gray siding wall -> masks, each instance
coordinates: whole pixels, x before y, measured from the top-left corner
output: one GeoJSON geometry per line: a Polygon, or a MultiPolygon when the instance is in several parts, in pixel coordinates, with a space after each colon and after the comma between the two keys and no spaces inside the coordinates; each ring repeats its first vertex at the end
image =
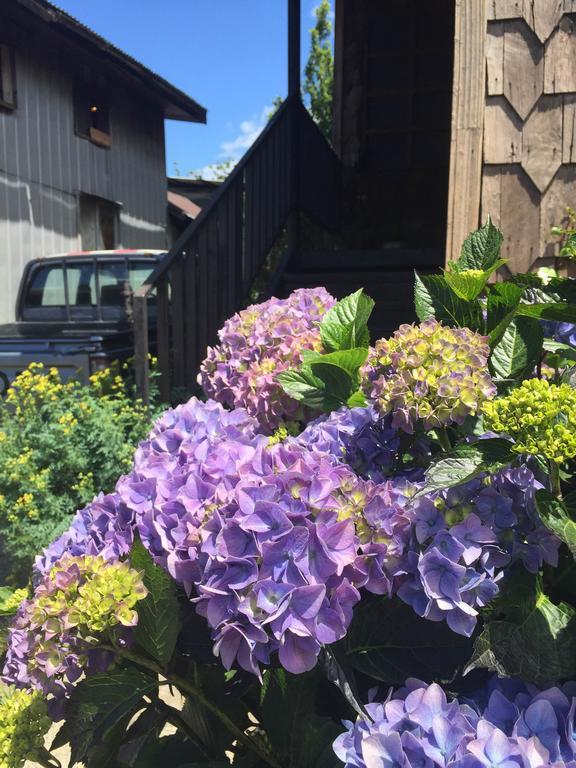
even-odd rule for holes
{"type": "Polygon", "coordinates": [[[166,244],[166,182],[163,117],[159,107],[134,98],[128,89],[110,91],[110,125],[112,144],[110,149],[101,148],[75,134],[73,100],[74,76],[73,67],[67,69],[63,51],[52,54],[24,45],[15,50],[15,66],[17,89],[17,108],[12,111],[0,111],[0,323],[13,319],[18,286],[23,267],[29,259],[52,253],[80,249],[78,199],[81,192],[99,196],[120,204],[119,245],[125,247],[165,248],[166,244]]]}

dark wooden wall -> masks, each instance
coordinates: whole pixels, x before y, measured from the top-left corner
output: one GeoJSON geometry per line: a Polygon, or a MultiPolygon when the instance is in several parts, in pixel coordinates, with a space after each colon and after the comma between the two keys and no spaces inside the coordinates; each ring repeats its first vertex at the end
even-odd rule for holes
{"type": "Polygon", "coordinates": [[[336,7],[336,64],[335,147],[344,165],[348,220],[360,247],[386,248],[393,244],[411,247],[434,247],[442,251],[445,242],[450,135],[454,33],[454,0],[338,0],[336,7]]]}

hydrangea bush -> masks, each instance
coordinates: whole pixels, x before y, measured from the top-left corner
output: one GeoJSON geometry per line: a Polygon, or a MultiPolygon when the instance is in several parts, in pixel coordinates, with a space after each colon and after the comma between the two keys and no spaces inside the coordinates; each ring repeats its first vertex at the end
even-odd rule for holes
{"type": "Polygon", "coordinates": [[[19,767],[27,756],[42,765],[59,765],[50,747],[69,745],[72,765],[145,767],[158,765],[255,768],[544,768],[576,768],[576,508],[573,437],[574,401],[573,347],[548,336],[543,322],[576,321],[572,281],[520,275],[505,283],[488,282],[499,265],[500,235],[489,222],[465,241],[461,257],[442,274],[416,277],[415,302],[418,321],[371,345],[367,324],[373,303],[361,290],[336,303],[322,288],[308,289],[246,309],[227,322],[199,372],[206,399],[193,398],[161,415],[108,495],[101,494],[77,512],[67,529],[36,557],[32,583],[25,593],[0,589],[0,617],[12,616],[3,670],[6,693],[0,701],[0,766],[19,767]],[[51,746],[43,741],[48,718],[62,724],[51,746]]]}

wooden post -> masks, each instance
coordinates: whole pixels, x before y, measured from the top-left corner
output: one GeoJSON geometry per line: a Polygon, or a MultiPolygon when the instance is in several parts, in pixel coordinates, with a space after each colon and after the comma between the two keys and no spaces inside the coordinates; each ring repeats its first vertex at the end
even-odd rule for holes
{"type": "Polygon", "coordinates": [[[446,261],[457,258],[463,241],[469,232],[477,228],[480,216],[482,173],[482,149],[485,102],[485,45],[487,26],[487,0],[456,0],[455,20],[452,119],[446,249],[446,261]]]}
{"type": "Polygon", "coordinates": [[[300,152],[299,109],[301,97],[300,66],[300,46],[301,12],[300,0],[288,0],[288,96],[290,113],[289,118],[289,145],[290,149],[289,162],[289,213],[287,225],[288,249],[288,259],[298,251],[300,238],[300,152]]]}
{"type": "Polygon", "coordinates": [[[288,97],[296,97],[300,98],[300,46],[301,24],[301,13],[300,0],[288,0],[288,97]]]}
{"type": "Polygon", "coordinates": [[[149,359],[148,334],[147,295],[140,290],[134,294],[133,301],[134,345],[134,363],[137,395],[147,406],[149,403],[149,359]]]}

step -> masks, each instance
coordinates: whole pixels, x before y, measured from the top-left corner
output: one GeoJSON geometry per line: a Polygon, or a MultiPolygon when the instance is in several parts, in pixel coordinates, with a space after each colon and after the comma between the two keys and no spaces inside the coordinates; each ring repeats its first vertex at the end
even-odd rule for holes
{"type": "Polygon", "coordinates": [[[401,324],[415,322],[417,318],[414,309],[414,272],[410,270],[394,270],[390,271],[365,271],[345,272],[339,271],[285,272],[275,293],[283,298],[297,288],[323,286],[338,300],[362,287],[375,300],[376,305],[370,320],[370,327],[373,339],[388,336],[401,324]]]}

